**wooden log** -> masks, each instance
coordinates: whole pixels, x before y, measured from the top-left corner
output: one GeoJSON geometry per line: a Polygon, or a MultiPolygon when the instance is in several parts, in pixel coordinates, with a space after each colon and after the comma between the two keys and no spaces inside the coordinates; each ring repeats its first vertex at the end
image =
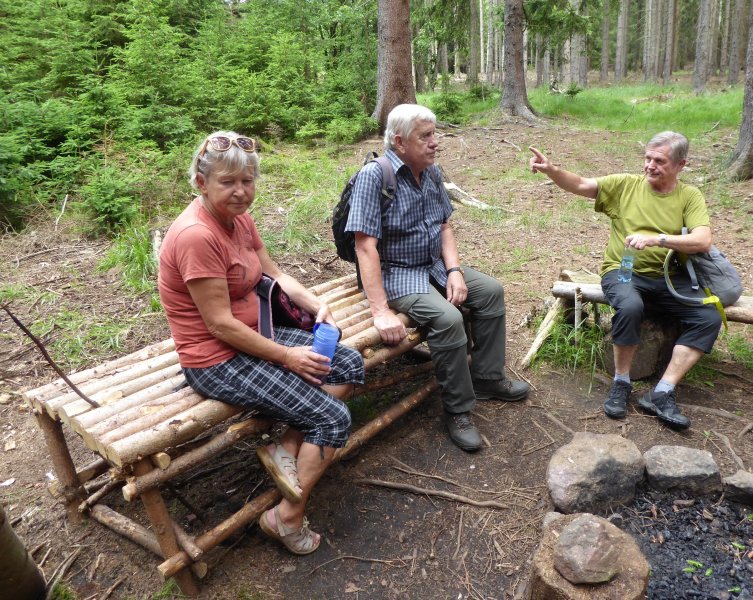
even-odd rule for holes
{"type": "Polygon", "coordinates": [[[600,284],[577,283],[560,281],[556,281],[552,288],[552,295],[558,298],[562,298],[573,299],[578,288],[582,293],[582,300],[588,302],[596,302],[604,304],[608,303],[601,288],[600,284]]]}
{"type": "Polygon", "coordinates": [[[171,418],[172,417],[193,407],[206,400],[191,389],[187,389],[167,397],[175,397],[186,391],[190,392],[170,402],[165,406],[157,406],[156,412],[150,412],[123,424],[116,428],[98,435],[92,433],[98,450],[102,450],[108,445],[116,441],[145,430],[171,418]]]}
{"type": "Polygon", "coordinates": [[[557,298],[553,304],[539,327],[538,331],[531,347],[525,356],[521,361],[521,368],[525,369],[529,366],[555,325],[560,319],[565,307],[565,301],[561,298],[557,298]]]}
{"type": "Polygon", "coordinates": [[[412,331],[400,343],[394,346],[386,346],[382,347],[377,350],[368,353],[364,358],[365,367],[367,371],[380,364],[387,362],[396,357],[401,355],[412,348],[422,343],[424,337],[417,331],[412,331]]]}
{"type": "Polygon", "coordinates": [[[111,463],[120,466],[134,462],[138,459],[191,440],[197,435],[229,418],[242,412],[241,408],[213,400],[205,400],[197,405],[173,417],[168,421],[159,424],[146,431],[142,431],[112,443],[106,447],[107,458],[111,463]]]}
{"type": "Polygon", "coordinates": [[[368,307],[350,316],[341,320],[337,321],[338,326],[343,330],[345,330],[349,327],[353,325],[371,317],[371,311],[368,307]]]}
{"type": "Polygon", "coordinates": [[[131,501],[145,491],[153,488],[195,467],[210,458],[215,457],[248,436],[266,431],[272,424],[272,420],[256,417],[232,425],[224,432],[215,436],[209,441],[173,459],[168,467],[163,471],[153,470],[141,477],[133,478],[123,489],[123,496],[127,501],[131,501]]]}
{"type": "Polygon", "coordinates": [[[60,410],[61,419],[68,424],[76,433],[81,433],[89,427],[118,413],[139,405],[147,401],[170,394],[177,385],[183,382],[183,376],[179,375],[136,392],[122,398],[118,401],[96,409],[90,410],[85,413],[77,413],[78,408],[82,408],[81,404],[77,403],[67,405],[60,410]]]}
{"type": "MultiPolygon", "coordinates": [[[[378,331],[374,327],[346,339],[342,339],[342,343],[358,350],[361,351],[365,348],[381,343],[381,337],[378,331]]],[[[396,315],[406,327],[415,327],[415,324],[409,316],[405,314],[400,313],[396,315]]]]}
{"type": "Polygon", "coordinates": [[[172,457],[166,452],[157,452],[150,457],[152,464],[163,471],[168,468],[172,461],[172,457]]]}
{"type": "Polygon", "coordinates": [[[343,329],[343,333],[342,337],[345,339],[353,336],[366,330],[374,326],[374,321],[373,317],[368,317],[348,327],[343,329]]]}
{"type": "Polygon", "coordinates": [[[736,303],[724,309],[728,320],[748,324],[753,324],[753,297],[749,296],[742,296],[736,303]]]}
{"type": "MultiPolygon", "coordinates": [[[[144,527],[102,504],[97,504],[90,510],[90,516],[98,522],[111,530],[151,552],[159,557],[165,559],[155,535],[144,527]]],[[[206,563],[201,562],[191,565],[191,569],[201,580],[205,577],[208,571],[206,563]]]]}
{"type": "Polygon", "coordinates": [[[433,369],[433,363],[429,361],[401,370],[400,372],[363,385],[357,386],[354,391],[354,396],[360,395],[383,389],[408,380],[421,374],[429,372],[433,369]]]}
{"type": "Polygon", "coordinates": [[[160,423],[146,431],[142,431],[130,436],[116,441],[106,447],[107,458],[114,464],[120,466],[131,463],[142,457],[151,455],[155,453],[191,440],[199,434],[229,418],[243,412],[243,409],[215,400],[205,400],[197,405],[172,417],[169,421],[160,423]]]}
{"type": "Polygon", "coordinates": [[[328,304],[332,304],[339,301],[363,293],[356,287],[351,285],[351,287],[335,289],[320,297],[322,300],[328,304]]]}
{"type": "Polygon", "coordinates": [[[309,288],[311,292],[318,296],[341,285],[344,285],[350,283],[355,283],[357,278],[355,272],[341,277],[319,284],[309,288]]]}
{"type": "MultiPolygon", "coordinates": [[[[110,466],[104,458],[97,458],[89,464],[77,471],[77,478],[79,483],[83,484],[106,472],[110,466]]],[[[48,486],[48,492],[55,498],[60,498],[63,494],[63,485],[58,479],[48,486]]]]}
{"type": "Polygon", "coordinates": [[[182,528],[179,524],[173,521],[173,527],[176,538],[181,549],[187,553],[194,562],[200,559],[204,553],[195,543],[194,539],[186,532],[182,528]]]}
{"type": "Polygon", "coordinates": [[[99,502],[99,500],[119,486],[123,485],[123,481],[111,480],[83,501],[78,507],[78,511],[82,513],[86,512],[99,502]]]}
{"type": "Polygon", "coordinates": [[[101,443],[106,436],[112,435],[112,439],[108,439],[107,443],[125,435],[119,435],[131,428],[134,432],[152,425],[165,419],[202,401],[203,397],[193,391],[189,386],[176,392],[149,400],[141,404],[117,413],[82,430],[80,435],[88,442],[88,437],[101,443]]]}
{"type": "Polygon", "coordinates": [[[364,299],[355,304],[350,305],[337,311],[332,311],[333,316],[338,323],[343,319],[355,314],[359,313],[365,309],[369,309],[369,303],[367,299],[364,299]]]}
{"type": "MultiPolygon", "coordinates": [[[[167,369],[171,369],[171,376],[180,368],[170,368],[178,364],[178,356],[176,352],[170,352],[137,364],[121,372],[94,380],[89,380],[81,384],[80,389],[98,403],[104,403],[111,394],[109,390],[118,389],[117,386],[122,386],[138,380],[143,377],[167,369]]],[[[66,404],[79,399],[78,395],[72,391],[61,395],[46,402],[47,410],[52,414],[66,404]]]]}
{"type": "MultiPolygon", "coordinates": [[[[239,529],[257,520],[264,511],[280,500],[281,493],[275,488],[266,491],[223,522],[195,539],[195,544],[205,552],[215,547],[239,529]]],[[[344,448],[338,449],[335,453],[333,462],[343,459],[354,452],[374,436],[417,405],[439,387],[435,380],[432,381],[396,404],[353,434],[344,448]]],[[[157,568],[165,579],[191,563],[187,553],[181,552],[169,558],[157,568]]]]}
{"type": "MultiPolygon", "coordinates": [[[[132,365],[162,354],[175,351],[174,341],[170,338],[147,347],[133,353],[107,362],[92,368],[70,374],[69,378],[77,385],[86,381],[108,375],[119,369],[126,368],[132,365]]],[[[67,393],[69,389],[66,383],[61,378],[37,388],[21,392],[27,401],[37,406],[42,402],[57,396],[63,392],[67,393]]]]}
{"type": "Polygon", "coordinates": [[[336,301],[330,304],[330,308],[333,314],[336,312],[353,305],[361,302],[366,298],[362,291],[358,293],[336,301]]]}
{"type": "Polygon", "coordinates": [[[444,182],[444,186],[450,199],[461,204],[483,210],[504,210],[500,207],[492,206],[475,198],[460,188],[456,184],[444,182]]]}
{"type": "MultiPolygon", "coordinates": [[[[149,490],[140,496],[153,530],[156,535],[161,551],[165,557],[173,557],[179,553],[186,554],[178,546],[173,527],[173,522],[169,515],[167,508],[158,490],[149,490]]],[[[199,589],[190,571],[186,569],[188,562],[173,574],[175,580],[183,594],[192,597],[198,596],[199,589]]],[[[146,459],[138,462],[133,469],[136,476],[143,475],[154,469],[151,463],[146,459]]]]}
{"type": "Polygon", "coordinates": [[[86,496],[85,489],[80,481],[72,459],[69,452],[60,422],[54,420],[45,412],[36,412],[35,416],[44,436],[55,472],[62,485],[62,494],[66,499],[66,510],[69,521],[74,524],[79,524],[83,520],[78,510],[78,505],[86,496]]]}

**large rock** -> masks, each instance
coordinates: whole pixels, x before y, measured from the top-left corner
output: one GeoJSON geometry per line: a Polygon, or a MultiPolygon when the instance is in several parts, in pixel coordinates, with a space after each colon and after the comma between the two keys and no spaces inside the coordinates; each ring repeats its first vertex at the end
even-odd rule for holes
{"type": "MultiPolygon", "coordinates": [[[[676,340],[679,334],[679,330],[675,321],[654,317],[648,317],[641,323],[640,343],[631,364],[630,377],[634,380],[647,378],[658,372],[662,371],[668,363],[676,340]]],[[[611,332],[605,338],[603,344],[603,355],[602,359],[604,368],[610,374],[614,375],[614,359],[611,332]]]]}
{"type": "Polygon", "coordinates": [[[719,468],[712,456],[708,451],[678,446],[660,446],[651,447],[644,455],[649,486],[661,491],[679,491],[697,494],[707,494],[722,491],[722,484],[719,468]]]}
{"type": "Polygon", "coordinates": [[[604,520],[589,514],[582,514],[563,529],[554,548],[553,563],[558,572],[566,579],[573,584],[590,583],[604,583],[609,581],[621,570],[616,539],[613,533],[614,527],[606,527],[611,524],[604,520]]]}
{"type": "Polygon", "coordinates": [[[558,449],[551,458],[547,473],[547,482],[551,497],[557,509],[563,513],[584,512],[600,512],[613,505],[628,503],[634,499],[636,484],[642,481],[644,474],[644,462],[640,452],[633,442],[616,435],[605,435],[578,431],[570,443],[558,449]]]}
{"type": "Polygon", "coordinates": [[[753,474],[747,471],[742,470],[738,470],[734,475],[724,478],[723,482],[725,497],[730,500],[747,504],[753,504],[753,474]]]}
{"type": "Polygon", "coordinates": [[[645,599],[649,576],[649,565],[633,538],[604,519],[591,515],[575,514],[556,519],[544,528],[540,544],[533,556],[529,593],[530,600],[632,600],[645,599]],[[555,555],[563,553],[565,549],[560,547],[560,541],[567,530],[574,523],[597,523],[611,541],[610,561],[614,564],[615,574],[608,582],[595,584],[575,584],[563,577],[555,566],[555,555]]]}

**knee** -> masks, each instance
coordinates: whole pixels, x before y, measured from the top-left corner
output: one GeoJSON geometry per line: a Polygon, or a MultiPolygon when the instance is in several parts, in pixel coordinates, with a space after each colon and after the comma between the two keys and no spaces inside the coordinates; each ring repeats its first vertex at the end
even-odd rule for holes
{"type": "Polygon", "coordinates": [[[643,319],[644,307],[643,303],[639,301],[632,302],[627,302],[615,308],[615,318],[628,322],[639,322],[643,319]]]}

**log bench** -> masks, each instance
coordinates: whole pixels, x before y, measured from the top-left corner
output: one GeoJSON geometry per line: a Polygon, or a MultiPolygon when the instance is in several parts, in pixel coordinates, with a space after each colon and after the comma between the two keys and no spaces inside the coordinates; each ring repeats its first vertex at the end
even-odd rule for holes
{"type": "MultiPolygon", "coordinates": [[[[185,386],[173,340],[167,339],[124,357],[72,374],[69,378],[81,391],[100,406],[94,407],[72,391],[62,378],[22,394],[32,408],[43,433],[58,480],[49,490],[63,500],[70,522],[80,522],[85,514],[165,559],[157,568],[164,578],[174,577],[184,595],[198,595],[197,579],[207,574],[204,555],[239,529],[251,523],[282,497],[275,487],[260,494],[228,518],[194,538],[181,528],[170,514],[160,491],[170,487],[170,480],[217,456],[243,439],[271,428],[271,420],[244,414],[244,410],[201,396],[185,386]],[[105,495],[121,486],[125,501],[142,500],[150,529],[102,504],[105,495]],[[66,431],[76,433],[97,458],[77,470],[66,440],[66,431]],[[109,471],[108,478],[99,477],[109,471]]],[[[343,333],[342,343],[360,350],[368,371],[405,353],[424,341],[420,332],[414,328],[398,346],[381,347],[366,298],[358,288],[354,274],[312,287],[311,292],[327,301],[343,333]]],[[[347,456],[438,389],[433,378],[352,434],[346,446],[335,453],[335,462],[347,456]]],[[[379,389],[432,369],[430,361],[361,387],[356,393],[379,389]]],[[[415,326],[405,314],[398,316],[407,327],[415,326]]]]}
{"type": "MultiPolygon", "coordinates": [[[[539,350],[557,322],[567,308],[572,308],[575,314],[574,321],[576,328],[581,321],[580,315],[583,303],[591,303],[598,315],[598,304],[609,305],[600,285],[601,278],[596,274],[583,270],[570,270],[566,269],[561,272],[558,280],[553,283],[552,294],[555,299],[540,326],[530,349],[521,362],[521,366],[525,368],[530,365],[539,350]]],[[[726,317],[728,321],[753,324],[753,295],[743,295],[736,303],[725,308],[726,317]]]]}

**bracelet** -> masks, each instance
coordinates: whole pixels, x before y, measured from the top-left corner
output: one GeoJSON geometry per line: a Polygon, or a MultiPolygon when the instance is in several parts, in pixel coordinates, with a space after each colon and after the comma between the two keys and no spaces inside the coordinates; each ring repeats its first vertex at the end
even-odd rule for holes
{"type": "Polygon", "coordinates": [[[464,276],[464,271],[461,267],[457,266],[458,267],[453,267],[449,269],[448,268],[445,274],[449,276],[451,273],[456,272],[460,272],[462,276],[463,274],[464,276]]]}
{"type": "Polygon", "coordinates": [[[286,347],[285,354],[283,359],[282,366],[284,368],[289,369],[289,367],[287,363],[287,360],[288,354],[291,348],[290,347],[286,347]]]}

